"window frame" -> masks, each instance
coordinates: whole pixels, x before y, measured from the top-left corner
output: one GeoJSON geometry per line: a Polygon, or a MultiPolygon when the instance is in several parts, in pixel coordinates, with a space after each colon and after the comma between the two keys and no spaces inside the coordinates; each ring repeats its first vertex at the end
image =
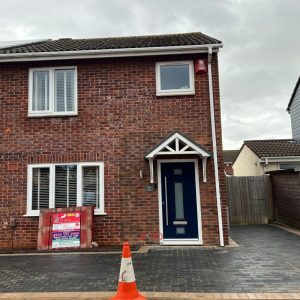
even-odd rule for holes
{"type": "Polygon", "coordinates": [[[29,70],[29,78],[28,85],[29,83],[28,96],[28,117],[50,117],[57,116],[55,117],[62,116],[74,116],[78,115],[78,93],[77,88],[78,90],[77,77],[77,66],[62,66],[60,67],[53,67],[31,68],[29,70]],[[74,70],[74,111],[55,112],[55,103],[54,99],[55,95],[55,70],[65,70],[74,70]],[[49,110],[45,111],[32,111],[33,97],[33,73],[36,71],[49,71],[49,110]]]}
{"type": "Polygon", "coordinates": [[[82,191],[82,168],[89,166],[99,166],[99,186],[100,190],[99,197],[99,208],[96,207],[94,211],[94,215],[106,215],[105,211],[104,202],[104,162],[75,162],[69,163],[60,163],[38,164],[29,164],[27,168],[27,204],[26,213],[24,216],[32,217],[35,216],[39,216],[40,210],[32,210],[32,202],[33,168],[49,168],[50,175],[49,178],[49,208],[55,208],[55,167],[59,165],[77,165],[77,207],[81,207],[83,202],[82,191]]]}
{"type": "Polygon", "coordinates": [[[192,60],[187,60],[189,61],[176,61],[160,62],[156,62],[155,71],[156,69],[156,95],[159,96],[163,96],[184,95],[194,95],[195,93],[195,87],[194,68],[194,64],[192,60]],[[161,75],[160,68],[161,66],[165,66],[168,65],[188,65],[189,67],[189,78],[190,88],[188,89],[176,89],[162,90],[161,87],[161,75]]]}

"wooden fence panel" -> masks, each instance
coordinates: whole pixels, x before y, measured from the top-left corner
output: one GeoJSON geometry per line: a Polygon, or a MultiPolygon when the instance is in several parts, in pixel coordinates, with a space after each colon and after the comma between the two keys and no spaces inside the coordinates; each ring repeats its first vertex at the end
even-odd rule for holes
{"type": "Polygon", "coordinates": [[[229,207],[230,224],[266,224],[273,219],[272,196],[270,176],[266,175],[262,176],[244,176],[240,177],[234,176],[226,176],[226,182],[227,196],[229,207]]]}
{"type": "Polygon", "coordinates": [[[295,228],[300,229],[300,171],[283,170],[285,171],[280,171],[271,173],[271,179],[273,196],[274,210],[274,218],[279,222],[295,228]]]}

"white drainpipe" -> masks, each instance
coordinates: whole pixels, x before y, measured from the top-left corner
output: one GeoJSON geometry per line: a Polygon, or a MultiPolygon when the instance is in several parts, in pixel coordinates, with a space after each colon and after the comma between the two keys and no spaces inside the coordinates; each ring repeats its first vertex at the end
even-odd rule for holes
{"type": "Polygon", "coordinates": [[[224,246],[223,225],[222,219],[221,200],[220,192],[218,162],[217,151],[216,133],[215,120],[214,99],[213,95],[212,76],[211,59],[212,61],[212,48],[208,46],[208,69],[209,91],[210,104],[211,124],[212,138],[213,146],[213,150],[214,168],[215,178],[216,192],[217,208],[218,218],[219,230],[219,234],[220,246],[224,246]]]}

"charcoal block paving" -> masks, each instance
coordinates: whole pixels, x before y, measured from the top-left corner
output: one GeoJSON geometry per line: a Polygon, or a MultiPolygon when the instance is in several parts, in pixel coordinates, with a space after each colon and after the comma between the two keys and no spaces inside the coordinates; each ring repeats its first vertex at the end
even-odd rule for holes
{"type": "MultiPolygon", "coordinates": [[[[279,228],[268,225],[251,225],[249,226],[232,226],[230,234],[233,240],[238,243],[239,247],[214,248],[186,247],[150,248],[147,254],[143,253],[134,254],[133,259],[138,288],[143,291],[198,292],[234,292],[238,293],[285,292],[300,292],[300,237],[279,228]]],[[[38,255],[0,256],[0,292],[24,292],[67,291],[115,291],[117,285],[120,262],[120,254],[84,254],[76,253],[64,255],[38,255]]]]}

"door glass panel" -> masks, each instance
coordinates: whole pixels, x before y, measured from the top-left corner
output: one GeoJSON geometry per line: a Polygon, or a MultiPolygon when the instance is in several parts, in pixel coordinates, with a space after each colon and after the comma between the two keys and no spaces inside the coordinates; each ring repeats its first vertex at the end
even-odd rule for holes
{"type": "Polygon", "coordinates": [[[177,227],[176,229],[176,233],[179,234],[185,234],[185,228],[183,227],[177,227]]]}
{"type": "Polygon", "coordinates": [[[175,201],[175,211],[176,219],[184,219],[184,214],[183,197],[183,186],[182,182],[178,182],[174,183],[175,201]]]}
{"type": "Polygon", "coordinates": [[[174,169],[174,175],[182,175],[182,169],[174,169]]]}

